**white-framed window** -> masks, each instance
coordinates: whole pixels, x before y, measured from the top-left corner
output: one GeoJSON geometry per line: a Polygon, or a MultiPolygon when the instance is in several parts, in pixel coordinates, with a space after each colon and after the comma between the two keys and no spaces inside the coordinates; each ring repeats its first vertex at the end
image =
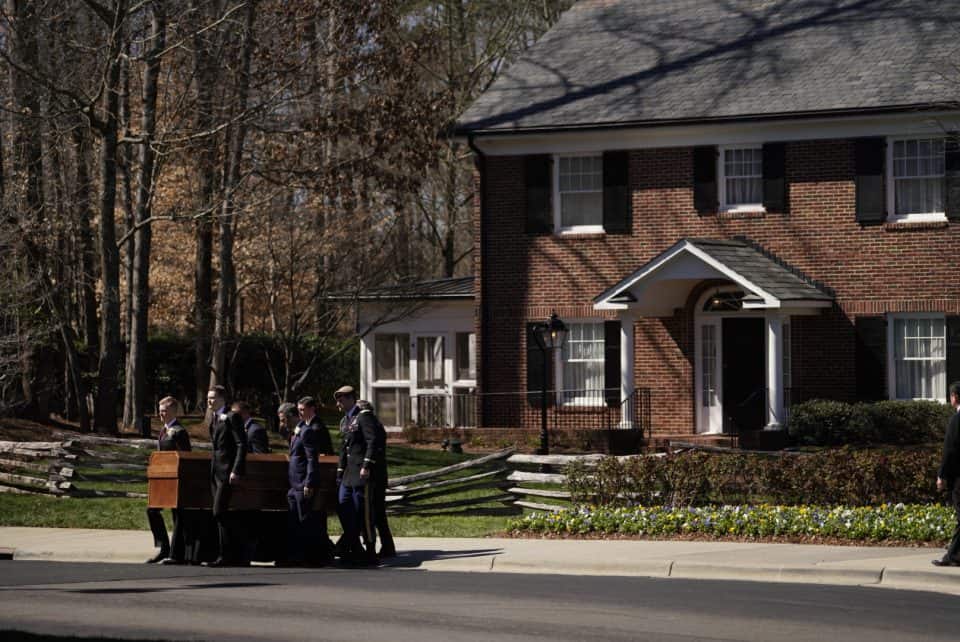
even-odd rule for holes
{"type": "Polygon", "coordinates": [[[375,387],[373,391],[373,403],[378,417],[385,426],[402,427],[411,421],[411,403],[409,387],[375,387]]]}
{"type": "Polygon", "coordinates": [[[578,154],[576,155],[555,155],[554,160],[554,228],[559,233],[603,233],[603,156],[599,154],[578,154]]]}
{"type": "Polygon", "coordinates": [[[444,368],[445,362],[445,344],[444,337],[440,335],[434,336],[417,336],[417,388],[442,388],[445,384],[444,368]]]}
{"type": "Polygon", "coordinates": [[[604,332],[604,322],[568,322],[568,336],[559,356],[560,366],[557,370],[559,378],[558,387],[560,403],[567,405],[603,405],[605,401],[604,385],[605,381],[604,356],[605,351],[604,332]]]}
{"type": "Polygon", "coordinates": [[[916,221],[945,220],[945,139],[941,137],[926,137],[922,138],[888,138],[887,151],[887,195],[889,218],[893,221],[916,221]]]}
{"type": "Polygon", "coordinates": [[[720,146],[719,151],[717,175],[720,209],[727,212],[746,211],[763,211],[763,151],[761,145],[741,145],[737,146],[720,146]]]}
{"type": "Polygon", "coordinates": [[[376,334],[374,340],[374,381],[408,381],[410,377],[409,360],[410,334],[376,334]]]}
{"type": "Polygon", "coordinates": [[[888,320],[888,376],[890,396],[895,399],[921,399],[945,401],[947,385],[946,374],[946,320],[943,315],[918,313],[914,314],[890,314],[888,320]]]}
{"type": "Polygon", "coordinates": [[[476,334],[473,332],[458,332],[455,339],[456,343],[455,364],[455,379],[459,381],[476,381],[476,334]]]}

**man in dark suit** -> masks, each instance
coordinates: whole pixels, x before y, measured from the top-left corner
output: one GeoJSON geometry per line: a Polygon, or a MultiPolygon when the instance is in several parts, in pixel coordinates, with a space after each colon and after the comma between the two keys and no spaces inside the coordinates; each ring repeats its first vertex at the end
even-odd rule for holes
{"type": "Polygon", "coordinates": [[[248,452],[254,454],[269,454],[270,450],[267,431],[265,427],[256,422],[252,417],[250,405],[244,401],[235,401],[231,407],[231,411],[238,414],[242,420],[247,440],[248,452]]]}
{"type": "Polygon", "coordinates": [[[956,514],[957,523],[951,543],[945,555],[941,559],[933,560],[933,564],[937,566],[960,566],[960,483],[956,483],[960,477],[960,380],[949,385],[949,400],[955,411],[948,424],[945,435],[942,460],[937,477],[937,489],[941,491],[947,491],[956,514]]]}
{"type": "Polygon", "coordinates": [[[228,511],[231,494],[240,482],[245,469],[245,460],[247,449],[246,438],[241,417],[235,413],[228,411],[225,387],[213,386],[208,393],[208,406],[213,412],[209,429],[212,446],[211,477],[211,491],[213,499],[213,516],[217,525],[219,540],[219,552],[217,558],[207,565],[216,567],[242,564],[238,553],[237,526],[228,511]]]}
{"type": "Polygon", "coordinates": [[[311,397],[305,397],[299,400],[297,408],[302,419],[293,432],[289,448],[288,480],[290,485],[288,493],[288,564],[324,565],[332,561],[331,549],[326,524],[327,519],[326,510],[314,510],[315,495],[319,487],[319,467],[317,457],[322,454],[332,454],[333,449],[329,433],[316,413],[316,401],[311,397]]]}
{"type": "MultiPolygon", "coordinates": [[[[167,532],[161,509],[157,508],[147,508],[148,521],[154,538],[155,546],[159,547],[159,553],[148,560],[147,563],[174,564],[185,564],[185,540],[193,537],[184,533],[186,526],[183,513],[180,509],[172,509],[174,526],[172,538],[173,542],[172,548],[167,532]]],[[[158,406],[160,419],[163,423],[157,446],[159,451],[190,451],[191,447],[189,435],[186,430],[178,421],[179,403],[175,398],[169,396],[160,400],[158,406]]]]}
{"type": "MultiPolygon", "coordinates": [[[[386,456],[385,451],[382,463],[374,466],[376,474],[372,475],[368,487],[370,493],[373,512],[373,518],[376,536],[380,541],[380,549],[377,555],[382,559],[396,557],[396,549],[386,512],[386,490],[388,482],[388,472],[386,462],[386,456]]],[[[359,400],[355,403],[361,412],[368,411],[377,425],[377,432],[383,434],[385,445],[386,441],[386,431],[376,414],[371,402],[364,400],[359,400]]]]}
{"type": "Polygon", "coordinates": [[[345,414],[340,426],[343,439],[338,470],[338,511],[343,531],[343,537],[339,546],[343,557],[349,561],[370,564],[376,563],[375,538],[375,522],[372,501],[372,489],[378,477],[385,477],[385,432],[370,410],[363,410],[356,404],[357,398],[355,390],[349,386],[343,386],[334,393],[338,408],[345,414]]]}

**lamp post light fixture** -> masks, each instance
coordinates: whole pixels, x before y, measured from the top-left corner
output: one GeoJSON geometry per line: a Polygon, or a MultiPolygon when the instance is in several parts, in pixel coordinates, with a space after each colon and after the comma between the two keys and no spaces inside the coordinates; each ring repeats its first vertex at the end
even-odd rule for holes
{"type": "Polygon", "coordinates": [[[547,386],[549,357],[553,349],[562,348],[568,335],[568,328],[554,311],[545,322],[534,325],[533,330],[535,340],[541,351],[542,357],[541,407],[540,445],[537,454],[549,455],[549,437],[547,427],[547,386]]]}

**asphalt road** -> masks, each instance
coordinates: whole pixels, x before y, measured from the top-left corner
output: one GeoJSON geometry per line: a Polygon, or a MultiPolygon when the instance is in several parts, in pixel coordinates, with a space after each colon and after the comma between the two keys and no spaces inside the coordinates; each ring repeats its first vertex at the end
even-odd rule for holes
{"type": "Polygon", "coordinates": [[[4,561],[0,563],[0,640],[17,640],[22,631],[56,636],[113,637],[122,639],[285,640],[439,641],[480,640],[767,640],[866,641],[957,640],[960,618],[955,596],[879,588],[608,577],[431,572],[402,569],[211,569],[109,564],[82,564],[4,561]]]}

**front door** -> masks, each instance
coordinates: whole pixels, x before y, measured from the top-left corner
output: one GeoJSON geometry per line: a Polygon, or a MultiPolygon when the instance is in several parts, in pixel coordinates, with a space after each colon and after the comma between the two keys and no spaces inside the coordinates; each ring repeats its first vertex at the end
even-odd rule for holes
{"type": "Polygon", "coordinates": [[[745,431],[762,429],[766,423],[766,392],[764,331],[764,318],[745,318],[729,317],[722,319],[722,382],[723,432],[737,434],[745,431]]]}

